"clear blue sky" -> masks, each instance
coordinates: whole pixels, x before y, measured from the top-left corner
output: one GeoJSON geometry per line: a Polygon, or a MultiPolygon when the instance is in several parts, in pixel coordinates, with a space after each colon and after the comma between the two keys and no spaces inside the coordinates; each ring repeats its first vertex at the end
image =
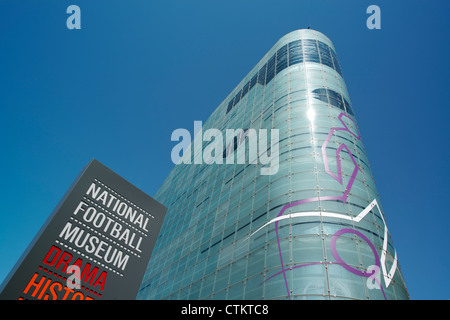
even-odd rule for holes
{"type": "Polygon", "coordinates": [[[269,0],[146,0],[86,1],[41,0],[0,0],[0,145],[1,149],[0,230],[0,282],[5,277],[82,168],[94,157],[152,196],[173,166],[170,155],[174,143],[170,141],[171,132],[178,127],[193,130],[193,120],[204,121],[279,38],[290,31],[308,27],[321,31],[333,41],[340,60],[347,85],[407,286],[412,299],[449,299],[449,243],[450,210],[447,202],[450,192],[449,147],[450,37],[450,1],[320,0],[311,1],[269,0]],[[76,3],[81,9],[81,30],[68,30],[66,7],[76,3]],[[368,30],[366,8],[374,3],[381,8],[381,30],[368,30]]]}

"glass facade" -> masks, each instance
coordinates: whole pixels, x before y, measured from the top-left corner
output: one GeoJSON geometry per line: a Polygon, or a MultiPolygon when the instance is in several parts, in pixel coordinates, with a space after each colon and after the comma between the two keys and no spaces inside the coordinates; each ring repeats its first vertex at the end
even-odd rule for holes
{"type": "MultiPolygon", "coordinates": [[[[319,32],[307,29],[294,31],[282,37],[220,105],[203,125],[203,131],[212,128],[220,129],[279,129],[279,170],[273,175],[262,175],[260,171],[261,164],[177,164],[154,197],[169,208],[139,291],[137,299],[405,299],[409,298],[381,205],[334,46],[328,38],[319,32]]],[[[249,143],[244,145],[248,153],[249,143]]]]}

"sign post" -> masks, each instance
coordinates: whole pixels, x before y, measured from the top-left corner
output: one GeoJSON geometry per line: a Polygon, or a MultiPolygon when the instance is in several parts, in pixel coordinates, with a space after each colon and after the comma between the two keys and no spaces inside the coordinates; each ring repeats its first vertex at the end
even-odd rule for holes
{"type": "Polygon", "coordinates": [[[77,300],[119,299],[124,300],[135,299],[155,243],[167,209],[161,204],[94,159],[82,171],[34,239],[0,287],[0,299],[77,300]]]}

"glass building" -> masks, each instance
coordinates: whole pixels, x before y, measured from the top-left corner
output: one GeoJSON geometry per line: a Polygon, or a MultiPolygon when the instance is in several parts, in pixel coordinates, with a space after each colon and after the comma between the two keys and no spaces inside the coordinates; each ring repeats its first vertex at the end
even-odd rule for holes
{"type": "MultiPolygon", "coordinates": [[[[332,42],[320,32],[308,29],[294,31],[281,38],[218,107],[203,125],[203,131],[214,127],[225,134],[226,129],[278,129],[279,137],[277,148],[271,147],[267,152],[278,153],[279,167],[270,174],[261,174],[262,164],[252,162],[225,164],[177,164],[154,197],[169,208],[139,291],[137,299],[410,299],[408,295],[363,144],[356,122],[354,110],[343,78],[343,74],[332,42]]],[[[250,152],[253,143],[245,135],[233,140],[235,148],[250,152]]],[[[230,156],[224,148],[223,158],[230,156]]]]}

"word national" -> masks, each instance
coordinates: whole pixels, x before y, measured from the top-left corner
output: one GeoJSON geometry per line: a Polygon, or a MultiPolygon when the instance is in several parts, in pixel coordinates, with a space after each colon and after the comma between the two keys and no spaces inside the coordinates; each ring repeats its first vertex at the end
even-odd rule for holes
{"type": "Polygon", "coordinates": [[[174,130],[171,136],[171,141],[179,141],[179,143],[173,147],[171,154],[171,159],[174,164],[236,164],[261,164],[261,175],[272,175],[277,173],[279,168],[279,129],[270,129],[270,147],[268,147],[268,142],[267,129],[225,129],[225,141],[221,130],[213,128],[203,131],[201,121],[194,121],[194,140],[192,144],[191,135],[189,131],[181,128],[174,130]],[[246,141],[248,141],[248,148],[246,146],[246,141]],[[204,141],[208,144],[203,145],[204,141]],[[248,149],[248,157],[246,151],[248,149]]]}

